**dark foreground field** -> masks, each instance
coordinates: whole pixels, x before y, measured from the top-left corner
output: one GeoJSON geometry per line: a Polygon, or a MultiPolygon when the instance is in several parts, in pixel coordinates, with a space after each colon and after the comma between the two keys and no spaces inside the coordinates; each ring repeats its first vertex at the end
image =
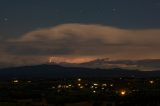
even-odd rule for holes
{"type": "Polygon", "coordinates": [[[121,77],[119,78],[97,78],[91,79],[81,78],[59,79],[43,79],[39,80],[33,79],[22,79],[2,80],[0,82],[0,106],[129,106],[127,105],[134,106],[159,106],[160,104],[160,78],[127,78],[121,77]]]}

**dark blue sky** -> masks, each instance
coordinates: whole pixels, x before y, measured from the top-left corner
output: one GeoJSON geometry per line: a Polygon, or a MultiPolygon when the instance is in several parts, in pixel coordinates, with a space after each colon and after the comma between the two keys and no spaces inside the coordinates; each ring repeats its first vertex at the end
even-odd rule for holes
{"type": "Polygon", "coordinates": [[[132,29],[132,28],[136,29],[151,28],[160,28],[160,1],[158,0],[1,0],[0,3],[0,35],[5,38],[6,37],[12,37],[21,35],[24,33],[40,28],[52,27],[59,24],[70,23],[97,24],[101,24],[109,26],[113,26],[117,27],[126,28],[132,29]]]}
{"type": "Polygon", "coordinates": [[[42,63],[46,63],[50,57],[55,56],[63,62],[67,60],[71,62],[76,61],[72,58],[77,58],[77,62],[90,60],[98,58],[123,59],[160,59],[160,41],[159,43],[160,35],[160,0],[0,0],[0,62],[10,64],[42,63]]]}

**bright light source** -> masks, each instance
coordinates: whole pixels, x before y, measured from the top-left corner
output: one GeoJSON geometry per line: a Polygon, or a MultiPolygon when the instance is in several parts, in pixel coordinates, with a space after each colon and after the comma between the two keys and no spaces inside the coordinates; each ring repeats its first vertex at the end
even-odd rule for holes
{"type": "Polygon", "coordinates": [[[152,80],[150,80],[149,83],[152,84],[155,82],[152,80]]]}
{"type": "Polygon", "coordinates": [[[71,83],[70,85],[67,86],[72,87],[71,83]]]}
{"type": "Polygon", "coordinates": [[[81,84],[78,84],[78,86],[81,86],[81,84]]]}
{"type": "Polygon", "coordinates": [[[126,92],[127,91],[123,90],[120,92],[121,96],[127,95],[126,94],[126,92]]]}
{"type": "Polygon", "coordinates": [[[92,84],[95,86],[98,86],[98,84],[96,83],[92,84]]]}
{"type": "Polygon", "coordinates": [[[93,92],[94,93],[96,93],[95,89],[93,92]]]}
{"type": "Polygon", "coordinates": [[[78,78],[77,81],[81,81],[83,79],[78,78]]]}
{"type": "Polygon", "coordinates": [[[113,87],[113,84],[110,84],[111,87],[113,87]]]}
{"type": "Polygon", "coordinates": [[[12,81],[15,83],[16,83],[20,82],[17,80],[12,81]]]}

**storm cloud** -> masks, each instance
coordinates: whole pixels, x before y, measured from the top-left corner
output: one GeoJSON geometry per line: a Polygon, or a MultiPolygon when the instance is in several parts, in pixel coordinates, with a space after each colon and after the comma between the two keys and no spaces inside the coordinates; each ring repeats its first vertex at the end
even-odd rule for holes
{"type": "Polygon", "coordinates": [[[50,55],[59,56],[71,56],[69,57],[78,56],[82,56],[105,57],[121,59],[130,58],[160,58],[159,54],[160,52],[160,46],[159,48],[160,42],[159,43],[160,35],[160,29],[143,29],[139,30],[125,29],[94,24],[82,24],[75,23],[71,24],[63,24],[49,28],[40,29],[29,32],[17,38],[11,38],[6,40],[3,44],[3,53],[5,50],[5,53],[9,55],[20,56],[52,56],[50,55]]]}

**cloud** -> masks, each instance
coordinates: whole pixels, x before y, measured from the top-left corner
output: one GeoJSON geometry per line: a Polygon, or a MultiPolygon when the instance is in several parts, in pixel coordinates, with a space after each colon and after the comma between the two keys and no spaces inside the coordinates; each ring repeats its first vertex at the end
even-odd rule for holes
{"type": "Polygon", "coordinates": [[[42,42],[47,40],[47,42],[49,41],[53,41],[56,43],[66,43],[70,42],[71,45],[76,43],[86,43],[86,41],[91,41],[91,43],[95,44],[97,41],[98,43],[100,42],[104,44],[113,45],[130,44],[137,45],[143,45],[154,44],[159,43],[158,39],[155,38],[160,38],[160,31],[159,29],[155,30],[150,29],[146,30],[130,30],[122,29],[111,27],[99,25],[94,25],[76,24],[61,24],[63,25],[59,25],[52,28],[45,29],[41,29],[34,31],[28,33],[24,35],[16,40],[14,41],[25,42],[34,42],[32,41],[39,42],[37,41],[42,42]],[[145,40],[146,42],[142,41],[145,40]]]}
{"type": "Polygon", "coordinates": [[[9,39],[3,43],[3,47],[6,53],[10,55],[20,56],[25,57],[30,56],[34,57],[35,56],[59,56],[82,57],[86,56],[101,57],[108,57],[117,59],[122,58],[122,59],[129,58],[160,58],[159,54],[160,52],[160,46],[159,48],[160,42],[159,43],[160,35],[160,29],[154,29],[134,30],[124,29],[106,26],[94,24],[80,24],[76,23],[74,24],[64,24],[49,28],[40,29],[29,32],[15,39],[16,38],[9,39]]]}

